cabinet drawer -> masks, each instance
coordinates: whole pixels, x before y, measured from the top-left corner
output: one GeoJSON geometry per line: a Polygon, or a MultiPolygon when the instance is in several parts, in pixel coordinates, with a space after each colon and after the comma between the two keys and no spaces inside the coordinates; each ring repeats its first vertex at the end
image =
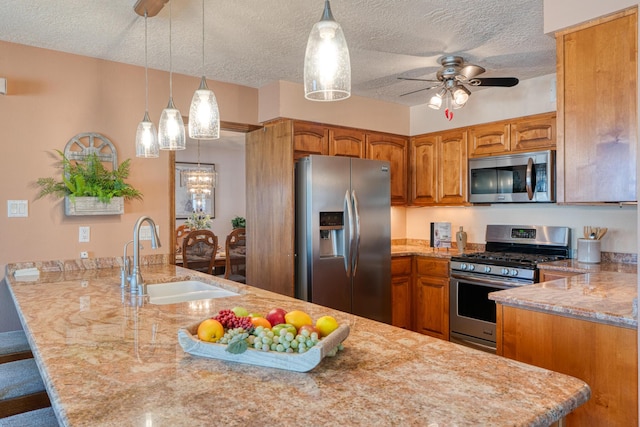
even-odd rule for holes
{"type": "Polygon", "coordinates": [[[438,259],[426,257],[417,257],[416,260],[416,271],[418,275],[426,275],[431,276],[442,277],[446,278],[449,277],[449,261],[447,260],[438,259]]]}
{"type": "Polygon", "coordinates": [[[392,277],[401,276],[406,276],[411,275],[411,256],[406,256],[404,257],[396,257],[392,258],[391,263],[391,273],[392,277]]]}

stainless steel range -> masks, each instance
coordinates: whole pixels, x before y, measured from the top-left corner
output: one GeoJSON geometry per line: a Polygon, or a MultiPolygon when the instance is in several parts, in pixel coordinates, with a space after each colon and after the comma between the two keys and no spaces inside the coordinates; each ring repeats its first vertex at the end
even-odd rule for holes
{"type": "Polygon", "coordinates": [[[494,301],[488,299],[488,293],[538,282],[538,263],[564,259],[570,257],[570,228],[553,226],[487,225],[486,232],[486,252],[470,253],[452,257],[450,264],[450,341],[495,353],[496,349],[496,306],[494,301]]]}

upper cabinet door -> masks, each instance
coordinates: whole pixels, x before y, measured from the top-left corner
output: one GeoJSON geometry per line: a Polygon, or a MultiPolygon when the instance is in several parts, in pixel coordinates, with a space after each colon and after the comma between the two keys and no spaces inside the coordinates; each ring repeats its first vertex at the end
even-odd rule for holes
{"type": "Polygon", "coordinates": [[[637,9],[633,8],[586,25],[560,32],[556,35],[557,47],[558,152],[557,181],[557,201],[567,203],[630,202],[636,201],[637,102],[637,9]]]}
{"type": "Polygon", "coordinates": [[[464,204],[467,199],[467,132],[463,130],[454,130],[441,134],[438,149],[438,203],[448,205],[464,204]]]}
{"type": "Polygon", "coordinates": [[[511,135],[510,139],[512,152],[520,152],[537,151],[556,148],[556,113],[549,113],[540,115],[518,119],[510,124],[510,130],[511,135]]]}
{"type": "Polygon", "coordinates": [[[411,183],[410,204],[415,205],[460,205],[465,204],[467,197],[467,131],[462,129],[448,131],[422,135],[411,138],[411,150],[410,163],[411,183]]]}
{"type": "Polygon", "coordinates": [[[342,156],[360,158],[365,158],[365,131],[357,129],[333,128],[329,128],[329,155],[334,156],[342,156]]]}
{"type": "Polygon", "coordinates": [[[294,160],[313,154],[322,155],[329,155],[328,144],[328,129],[325,125],[313,123],[301,122],[294,122],[293,138],[294,160]]]}
{"type": "Polygon", "coordinates": [[[390,162],[391,174],[391,205],[403,205],[407,203],[407,187],[408,141],[408,137],[378,133],[366,133],[366,158],[378,160],[385,160],[390,162]]]}
{"type": "Polygon", "coordinates": [[[497,122],[474,126],[469,131],[469,157],[477,157],[490,155],[503,154],[509,152],[510,148],[510,135],[508,122],[497,122]]]}

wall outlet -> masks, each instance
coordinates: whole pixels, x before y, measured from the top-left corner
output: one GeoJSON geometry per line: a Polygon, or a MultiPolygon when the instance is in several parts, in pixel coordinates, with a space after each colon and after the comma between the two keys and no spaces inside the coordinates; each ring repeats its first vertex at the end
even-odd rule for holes
{"type": "Polygon", "coordinates": [[[90,227],[88,226],[83,226],[79,227],[79,242],[90,242],[90,227]]]}
{"type": "Polygon", "coordinates": [[[80,258],[83,259],[88,259],[89,257],[89,255],[87,251],[84,251],[80,252],[80,258]]]}

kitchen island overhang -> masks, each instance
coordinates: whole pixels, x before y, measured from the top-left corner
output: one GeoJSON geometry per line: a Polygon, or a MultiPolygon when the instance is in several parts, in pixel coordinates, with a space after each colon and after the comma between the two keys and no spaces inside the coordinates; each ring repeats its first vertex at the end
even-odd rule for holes
{"type": "Polygon", "coordinates": [[[117,262],[74,263],[70,262],[8,264],[7,282],[61,424],[73,426],[96,425],[178,425],[245,424],[299,425],[301,418],[311,425],[523,425],[545,426],[557,421],[590,399],[590,388],[581,380],[299,300],[166,264],[144,265],[144,277],[150,284],[187,277],[214,283],[242,294],[236,297],[196,301],[161,306],[141,303],[121,290],[117,262]],[[180,348],[176,330],[239,304],[259,313],[278,307],[304,310],[314,318],[328,314],[349,325],[352,331],[337,357],[325,359],[307,374],[191,356],[180,348]],[[34,282],[15,281],[13,270],[39,266],[40,274],[34,282]]]}

